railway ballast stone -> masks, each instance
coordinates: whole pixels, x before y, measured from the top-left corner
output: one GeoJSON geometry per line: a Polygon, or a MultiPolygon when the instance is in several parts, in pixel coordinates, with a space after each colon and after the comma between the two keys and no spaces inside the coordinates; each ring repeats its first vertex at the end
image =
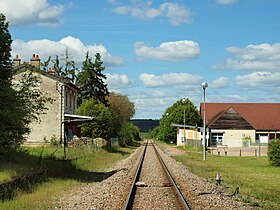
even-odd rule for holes
{"type": "MultiPolygon", "coordinates": [[[[108,169],[109,172],[115,170],[119,171],[108,178],[100,182],[95,182],[84,184],[77,188],[68,190],[62,195],[54,201],[55,209],[122,209],[132,182],[134,173],[137,169],[137,165],[139,161],[143,147],[139,147],[127,158],[116,163],[114,167],[108,169]]],[[[161,151],[161,155],[163,155],[163,159],[177,183],[183,195],[188,197],[188,202],[192,209],[249,209],[251,208],[243,203],[237,201],[232,197],[227,196],[223,191],[222,187],[218,186],[208,181],[204,178],[199,177],[193,174],[184,166],[165,154],[161,151]]],[[[166,209],[168,209],[168,204],[166,204],[166,209]]]]}

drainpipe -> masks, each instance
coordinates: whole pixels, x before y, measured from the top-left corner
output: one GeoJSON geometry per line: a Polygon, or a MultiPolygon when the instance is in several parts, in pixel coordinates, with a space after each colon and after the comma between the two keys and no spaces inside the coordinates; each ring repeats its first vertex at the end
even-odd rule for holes
{"type": "Polygon", "coordinates": [[[58,89],[58,85],[59,85],[57,82],[57,88],[56,88],[60,95],[60,144],[64,143],[63,142],[62,140],[63,140],[63,115],[64,111],[63,113],[63,97],[64,99],[63,95],[64,91],[63,92],[63,87],[65,87],[65,85],[63,84],[60,85],[60,90],[58,89]]]}
{"type": "Polygon", "coordinates": [[[62,130],[63,124],[62,126],[63,118],[62,116],[63,112],[62,107],[63,99],[63,95],[62,97],[63,91],[63,85],[61,85],[60,96],[60,141],[62,144],[62,132],[63,134],[62,130]]]}

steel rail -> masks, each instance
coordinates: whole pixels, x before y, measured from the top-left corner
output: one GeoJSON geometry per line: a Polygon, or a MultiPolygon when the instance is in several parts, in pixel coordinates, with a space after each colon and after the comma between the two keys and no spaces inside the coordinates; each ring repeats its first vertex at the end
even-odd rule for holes
{"type": "Polygon", "coordinates": [[[171,174],[166,165],[161,157],[159,153],[155,147],[154,144],[152,144],[155,151],[160,161],[165,173],[169,179],[172,183],[172,185],[175,191],[178,196],[183,208],[189,210],[190,210],[190,208],[186,201],[181,192],[177,186],[177,185],[171,174]]]}
{"type": "Polygon", "coordinates": [[[141,170],[143,163],[143,162],[145,155],[148,143],[148,140],[145,145],[145,147],[140,160],[137,168],[136,174],[133,181],[128,195],[127,198],[126,202],[123,209],[126,210],[131,209],[132,207],[132,200],[133,196],[132,195],[136,189],[136,185],[135,185],[137,180],[138,180],[141,170]]]}

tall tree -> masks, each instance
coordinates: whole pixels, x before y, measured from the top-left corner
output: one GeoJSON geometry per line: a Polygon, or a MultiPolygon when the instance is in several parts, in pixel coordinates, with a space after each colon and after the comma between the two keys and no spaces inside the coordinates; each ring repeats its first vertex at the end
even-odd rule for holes
{"type": "MultiPolygon", "coordinates": [[[[72,83],[74,83],[76,78],[76,73],[77,67],[75,66],[75,62],[71,59],[69,53],[67,48],[66,51],[65,58],[59,58],[59,57],[57,54],[55,58],[51,60],[53,64],[53,68],[57,75],[58,75],[64,78],[68,78],[72,83]],[[64,65],[60,63],[64,62],[64,65]]],[[[45,61],[43,66],[46,67],[47,64],[48,66],[51,58],[49,57],[50,58],[46,61],[45,61]]]]}
{"type": "Polygon", "coordinates": [[[160,125],[158,134],[158,138],[165,141],[172,140],[176,140],[176,129],[173,127],[171,127],[171,124],[179,124],[183,125],[184,121],[184,117],[185,119],[185,123],[188,125],[199,126],[202,124],[202,120],[200,115],[197,109],[189,99],[186,99],[184,104],[181,99],[179,100],[172,105],[173,106],[167,108],[165,112],[163,114],[161,119],[160,120],[160,125]],[[184,115],[185,112],[185,117],[184,115]]]}
{"type": "Polygon", "coordinates": [[[118,93],[110,92],[107,98],[110,110],[111,110],[113,118],[114,126],[114,135],[117,136],[118,132],[122,125],[130,121],[130,120],[133,116],[135,112],[135,108],[134,103],[129,101],[128,97],[124,95],[122,95],[118,93]]]}
{"type": "Polygon", "coordinates": [[[12,41],[11,36],[8,30],[8,22],[6,22],[6,18],[1,12],[0,15],[0,61],[0,84],[1,86],[7,83],[10,83],[13,75],[12,69],[11,52],[10,54],[11,49],[11,45],[12,41]]]}
{"type": "Polygon", "coordinates": [[[76,83],[80,90],[78,96],[78,105],[80,105],[81,104],[83,100],[88,99],[94,98],[101,102],[102,103],[107,106],[108,101],[107,103],[106,97],[108,94],[107,84],[103,81],[106,80],[106,75],[102,73],[105,69],[101,60],[101,55],[98,53],[96,53],[95,58],[95,62],[93,63],[91,58],[89,56],[89,52],[87,52],[85,59],[83,63],[82,69],[77,76],[77,80],[76,83]]]}
{"type": "Polygon", "coordinates": [[[45,109],[46,98],[41,96],[37,87],[39,82],[37,78],[32,75],[32,73],[26,73],[18,84],[12,84],[12,79],[13,75],[11,57],[10,53],[12,40],[8,30],[8,24],[4,15],[0,14],[0,69],[0,123],[0,158],[4,157],[17,149],[23,141],[26,134],[30,132],[29,124],[33,121],[39,120],[39,116],[45,109]]]}

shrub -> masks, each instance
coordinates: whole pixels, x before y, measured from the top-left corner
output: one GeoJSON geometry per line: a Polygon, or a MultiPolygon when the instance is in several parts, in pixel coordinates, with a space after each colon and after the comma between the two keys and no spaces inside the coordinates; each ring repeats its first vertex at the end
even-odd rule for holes
{"type": "Polygon", "coordinates": [[[59,142],[54,134],[53,134],[50,140],[50,145],[54,146],[58,146],[59,144],[59,142]]]}
{"type": "Polygon", "coordinates": [[[121,145],[122,146],[128,145],[132,145],[133,143],[133,141],[137,141],[140,140],[139,131],[131,122],[130,122],[123,124],[119,132],[119,136],[124,142],[120,141],[121,145]],[[126,144],[124,145],[122,145],[122,144],[126,144]]]}
{"type": "Polygon", "coordinates": [[[278,139],[274,140],[271,140],[269,143],[268,150],[268,154],[269,162],[272,164],[270,165],[276,166],[280,166],[280,140],[278,139]]]}
{"type": "Polygon", "coordinates": [[[246,148],[250,147],[251,137],[249,136],[244,136],[242,139],[242,147],[246,148]]]}

